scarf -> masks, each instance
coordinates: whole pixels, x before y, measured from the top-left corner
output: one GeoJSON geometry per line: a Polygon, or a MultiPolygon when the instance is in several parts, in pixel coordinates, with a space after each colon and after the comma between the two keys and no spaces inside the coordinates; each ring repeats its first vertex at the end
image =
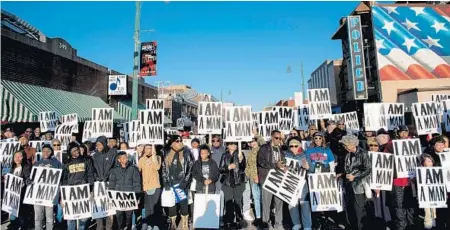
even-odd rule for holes
{"type": "Polygon", "coordinates": [[[183,169],[183,167],[180,160],[180,152],[184,151],[183,150],[183,148],[179,150],[176,150],[172,149],[172,150],[174,153],[172,161],[170,162],[169,173],[170,178],[172,182],[178,183],[181,178],[179,178],[181,173],[183,169]]]}

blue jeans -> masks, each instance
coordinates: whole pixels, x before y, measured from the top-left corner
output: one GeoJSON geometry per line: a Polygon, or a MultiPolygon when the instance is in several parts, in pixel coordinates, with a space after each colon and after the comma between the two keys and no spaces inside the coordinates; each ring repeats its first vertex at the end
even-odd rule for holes
{"type": "Polygon", "coordinates": [[[252,192],[255,209],[255,215],[257,219],[260,219],[261,217],[261,189],[259,184],[251,183],[251,190],[252,192]]]}
{"type": "Polygon", "coordinates": [[[61,204],[57,204],[56,207],[57,210],[56,211],[55,218],[57,223],[62,223],[63,219],[63,210],[61,204]]]}
{"type": "Polygon", "coordinates": [[[301,191],[301,195],[298,203],[294,206],[289,205],[289,211],[293,225],[294,225],[292,229],[297,230],[301,229],[299,208],[299,204],[300,204],[301,214],[301,221],[303,225],[303,229],[306,230],[311,230],[312,228],[311,210],[310,203],[309,201],[304,201],[306,200],[309,193],[308,185],[306,183],[301,191]]]}
{"type": "Polygon", "coordinates": [[[88,224],[89,218],[84,218],[86,219],[72,220],[67,220],[67,222],[68,230],[77,230],[77,220],[78,222],[78,230],[87,230],[89,228],[88,224]]]}
{"type": "MultiPolygon", "coordinates": [[[[136,225],[136,218],[137,220],[136,212],[139,210],[135,210],[134,212],[133,210],[132,219],[132,225],[136,225]]],[[[141,222],[143,222],[145,219],[145,208],[143,208],[141,214],[141,220],[142,218],[141,222]]]]}

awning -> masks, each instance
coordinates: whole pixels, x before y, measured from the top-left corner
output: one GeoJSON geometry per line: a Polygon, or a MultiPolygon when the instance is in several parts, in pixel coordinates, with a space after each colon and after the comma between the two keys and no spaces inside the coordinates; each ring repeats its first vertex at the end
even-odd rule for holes
{"type": "MultiPolygon", "coordinates": [[[[132,101],[130,100],[123,100],[118,102],[117,111],[124,119],[128,121],[132,120],[132,115],[131,117],[132,111],[132,101]]],[[[164,124],[169,124],[173,122],[166,116],[164,116],[164,124]]],[[[140,110],[144,110],[146,109],[145,105],[138,103],[138,111],[140,110]]]]}
{"type": "MultiPolygon", "coordinates": [[[[72,92],[59,90],[38,86],[21,83],[12,81],[2,80],[1,85],[2,107],[1,116],[2,122],[16,123],[19,122],[38,122],[38,117],[40,112],[49,111],[55,111],[58,116],[74,113],[77,113],[79,122],[83,122],[91,119],[92,108],[111,108],[101,98],[72,92]]],[[[115,111],[113,115],[115,121],[123,120],[123,117],[115,111]]]]}

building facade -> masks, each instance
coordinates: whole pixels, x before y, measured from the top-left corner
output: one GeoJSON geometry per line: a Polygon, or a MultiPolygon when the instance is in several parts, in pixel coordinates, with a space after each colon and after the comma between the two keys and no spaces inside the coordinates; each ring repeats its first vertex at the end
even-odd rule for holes
{"type": "Polygon", "coordinates": [[[336,105],[340,104],[340,97],[339,99],[340,92],[340,80],[338,77],[340,69],[342,64],[342,60],[327,60],[321,64],[318,68],[311,73],[311,77],[308,81],[308,89],[328,88],[330,95],[330,100],[332,105],[336,105]]]}

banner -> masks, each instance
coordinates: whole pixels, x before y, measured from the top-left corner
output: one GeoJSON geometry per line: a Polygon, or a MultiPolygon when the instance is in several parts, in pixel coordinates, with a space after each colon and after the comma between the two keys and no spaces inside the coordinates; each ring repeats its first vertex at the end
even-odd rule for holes
{"type": "Polygon", "coordinates": [[[72,140],[72,135],[73,131],[72,130],[76,125],[71,125],[61,124],[56,127],[55,135],[55,139],[59,140],[61,143],[61,148],[62,150],[66,150],[67,146],[72,140]]]}
{"type": "Polygon", "coordinates": [[[140,65],[140,74],[139,72],[140,77],[151,76],[156,76],[157,74],[156,70],[157,60],[157,44],[156,40],[151,42],[142,42],[141,45],[141,51],[140,56],[141,54],[140,65]]]}
{"type": "Polygon", "coordinates": [[[59,194],[58,188],[61,180],[62,174],[62,169],[57,169],[45,167],[41,167],[33,166],[31,173],[31,179],[34,184],[27,186],[23,203],[33,205],[37,205],[49,207],[53,207],[57,198],[59,194]]]}
{"type": "Polygon", "coordinates": [[[290,132],[294,127],[294,108],[291,107],[275,106],[271,108],[274,111],[278,111],[279,120],[278,118],[279,126],[279,131],[285,134],[289,134],[290,132]]]}
{"type": "Polygon", "coordinates": [[[36,149],[36,162],[40,161],[42,158],[42,146],[46,144],[51,145],[51,142],[49,141],[29,141],[29,146],[36,149]]]}
{"type": "Polygon", "coordinates": [[[344,122],[345,126],[347,132],[356,133],[358,133],[360,130],[358,118],[356,111],[351,112],[338,114],[333,114],[333,116],[332,120],[336,121],[336,122],[340,121],[344,122]]]}
{"type": "Polygon", "coordinates": [[[87,218],[91,217],[92,206],[90,190],[89,184],[82,184],[84,185],[65,186],[61,186],[61,198],[63,202],[63,216],[65,220],[75,220],[87,218]]]}
{"type": "Polygon", "coordinates": [[[128,192],[118,191],[108,190],[108,196],[111,203],[116,211],[130,211],[138,209],[138,208],[137,198],[135,192],[128,192]]]}
{"type": "Polygon", "coordinates": [[[354,16],[347,16],[348,40],[350,60],[348,68],[351,72],[349,70],[349,78],[350,88],[354,88],[353,89],[354,100],[366,100],[368,97],[367,81],[366,76],[364,52],[363,36],[360,15],[354,16]]]}
{"type": "Polygon", "coordinates": [[[127,76],[125,75],[109,75],[108,91],[108,95],[127,95],[127,76]]]}
{"type": "Polygon", "coordinates": [[[393,180],[394,160],[394,155],[390,153],[376,152],[369,152],[369,156],[371,156],[371,163],[372,167],[370,189],[377,190],[391,191],[392,189],[393,180]]]}
{"type": "Polygon", "coordinates": [[[69,125],[73,125],[72,133],[77,133],[79,132],[78,123],[78,114],[76,113],[72,113],[74,114],[62,115],[60,118],[60,122],[63,124],[69,125]]]}
{"type": "Polygon", "coordinates": [[[450,100],[446,100],[442,101],[442,111],[443,115],[442,117],[442,121],[445,127],[446,132],[450,132],[450,100]]]}
{"type": "Polygon", "coordinates": [[[113,206],[109,199],[107,192],[106,182],[100,182],[96,181],[95,183],[94,181],[94,198],[92,204],[92,219],[97,219],[102,218],[116,214],[116,211],[113,206]]]}
{"type": "Polygon", "coordinates": [[[335,173],[316,173],[312,174],[308,174],[309,179],[308,181],[310,194],[310,198],[311,208],[312,212],[333,211],[338,211],[342,209],[342,197],[339,190],[335,173]]]}
{"type": "Polygon", "coordinates": [[[419,158],[422,153],[420,142],[421,141],[417,138],[413,139],[393,140],[393,144],[395,157],[395,164],[396,178],[411,178],[415,177],[415,172],[416,172],[415,168],[420,165],[419,158]]]}
{"type": "Polygon", "coordinates": [[[164,100],[162,99],[146,99],[146,109],[149,110],[164,110],[164,100]]]}
{"type": "Polygon", "coordinates": [[[424,135],[436,133],[440,133],[442,132],[440,123],[439,114],[436,102],[422,102],[420,103],[412,103],[412,107],[411,109],[413,114],[418,135],[424,135]]]}
{"type": "Polygon", "coordinates": [[[231,107],[227,107],[225,111],[225,127],[226,137],[225,141],[229,142],[236,141],[243,141],[247,142],[252,140],[253,136],[252,130],[253,126],[252,114],[250,106],[235,106],[231,107]]]}
{"type": "Polygon", "coordinates": [[[138,144],[157,144],[161,145],[164,144],[164,126],[163,122],[164,116],[164,109],[157,109],[155,110],[140,110],[139,112],[140,130],[141,128],[140,139],[138,140],[138,144]]]}
{"type": "Polygon", "coordinates": [[[444,171],[442,167],[416,167],[417,183],[417,191],[419,203],[419,208],[447,208],[446,200],[447,196],[446,188],[444,180],[444,171]]]}
{"type": "Polygon", "coordinates": [[[222,124],[222,103],[220,102],[199,102],[198,107],[198,133],[201,134],[221,134],[222,124]]]}
{"type": "Polygon", "coordinates": [[[308,106],[309,112],[309,119],[318,120],[322,119],[331,118],[332,114],[331,108],[330,97],[328,88],[323,88],[321,89],[308,89],[309,102],[308,106]]]}
{"type": "Polygon", "coordinates": [[[19,210],[21,202],[21,192],[23,184],[23,179],[17,176],[9,173],[5,175],[5,183],[3,200],[1,210],[6,212],[17,217],[19,216],[19,210]]]}
{"type": "Polygon", "coordinates": [[[58,118],[57,120],[56,112],[54,111],[48,111],[44,112],[40,112],[39,115],[39,119],[41,132],[45,133],[43,132],[55,131],[55,130],[57,123],[58,118]]]}
{"type": "Polygon", "coordinates": [[[399,126],[405,124],[404,113],[405,109],[404,107],[404,103],[364,103],[364,126],[366,131],[377,131],[382,128],[386,130],[393,130],[399,126]]]}
{"type": "Polygon", "coordinates": [[[290,205],[294,206],[297,204],[300,197],[302,188],[307,181],[298,177],[300,176],[289,171],[284,172],[278,169],[273,169],[269,171],[268,175],[263,184],[263,189],[271,193],[290,205]]]}
{"type": "Polygon", "coordinates": [[[275,130],[279,130],[279,120],[278,111],[262,111],[261,120],[259,127],[259,135],[267,140],[271,138],[271,132],[275,130]]]}
{"type": "Polygon", "coordinates": [[[97,138],[101,136],[104,136],[108,138],[112,138],[113,136],[113,108],[93,108],[92,111],[92,124],[91,135],[93,138],[97,138]]]}
{"type": "Polygon", "coordinates": [[[124,141],[128,143],[129,147],[133,148],[136,147],[138,142],[140,138],[140,134],[141,130],[140,121],[138,120],[133,120],[128,122],[122,123],[123,125],[124,137],[124,141]]]}
{"type": "Polygon", "coordinates": [[[2,161],[1,165],[2,169],[2,175],[4,175],[10,172],[11,170],[13,158],[13,154],[18,151],[19,151],[21,146],[20,142],[14,141],[10,142],[0,142],[0,150],[2,161]]]}

